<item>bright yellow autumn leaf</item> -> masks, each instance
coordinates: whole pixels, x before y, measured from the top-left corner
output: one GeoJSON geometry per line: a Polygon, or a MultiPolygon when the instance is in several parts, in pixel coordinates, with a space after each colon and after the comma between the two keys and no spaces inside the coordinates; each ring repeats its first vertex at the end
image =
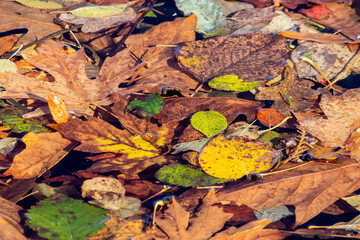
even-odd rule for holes
{"type": "Polygon", "coordinates": [[[243,137],[235,136],[228,138],[222,135],[220,135],[211,140],[203,149],[200,153],[199,158],[199,162],[203,170],[208,174],[215,177],[227,179],[237,179],[242,177],[251,173],[258,173],[266,171],[270,169],[276,161],[278,153],[270,147],[270,145],[263,141],[243,137]]]}

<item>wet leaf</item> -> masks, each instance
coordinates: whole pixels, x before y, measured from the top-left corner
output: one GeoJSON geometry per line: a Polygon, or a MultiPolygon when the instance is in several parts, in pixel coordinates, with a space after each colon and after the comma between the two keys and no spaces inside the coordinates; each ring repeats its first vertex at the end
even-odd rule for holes
{"type": "Polygon", "coordinates": [[[257,118],[264,126],[268,127],[272,127],[277,125],[282,122],[285,118],[285,116],[275,109],[271,108],[262,108],[258,110],[257,114],[257,118]]]}
{"type": "Polygon", "coordinates": [[[213,31],[226,25],[226,21],[221,8],[217,2],[213,0],[201,0],[197,1],[185,0],[176,0],[175,2],[178,9],[183,12],[185,16],[189,15],[190,13],[194,13],[198,19],[196,27],[196,31],[200,32],[202,34],[209,33],[213,31]]]}
{"type": "Polygon", "coordinates": [[[227,121],[225,117],[220,113],[215,111],[199,111],[201,112],[196,112],[191,118],[191,125],[197,130],[198,130],[210,138],[223,131],[227,128],[227,121]]]}
{"type": "Polygon", "coordinates": [[[146,99],[145,101],[141,101],[136,98],[127,105],[126,109],[135,111],[137,114],[145,118],[150,118],[154,116],[155,114],[159,113],[163,106],[164,100],[162,96],[153,94],[150,94],[146,99]]]}
{"type": "Polygon", "coordinates": [[[223,212],[222,209],[212,205],[217,202],[213,188],[203,200],[203,204],[199,207],[197,215],[190,218],[190,213],[185,210],[173,197],[172,202],[168,207],[164,214],[158,215],[156,217],[156,224],[168,235],[170,240],[181,239],[190,239],[194,240],[207,239],[213,234],[222,228],[226,221],[231,218],[232,214],[223,212]]]}
{"type": "Polygon", "coordinates": [[[26,240],[27,238],[23,235],[24,231],[22,227],[20,225],[21,218],[19,214],[19,212],[23,210],[20,206],[2,197],[0,197],[0,236],[1,239],[7,239],[26,240]]]}
{"type": "Polygon", "coordinates": [[[269,170],[277,160],[278,153],[274,150],[266,143],[258,140],[242,137],[237,137],[237,136],[226,138],[225,136],[219,135],[211,140],[201,151],[199,157],[199,162],[203,170],[208,174],[215,177],[227,179],[238,179],[251,173],[260,173],[269,170]]]}
{"type": "Polygon", "coordinates": [[[12,175],[16,179],[27,179],[31,178],[38,177],[55,165],[59,161],[67,154],[69,150],[63,150],[72,143],[68,140],[61,137],[60,133],[45,133],[37,134],[30,132],[23,137],[22,140],[26,145],[26,148],[19,154],[14,158],[12,166],[3,174],[7,176],[12,175]]]}
{"type": "Polygon", "coordinates": [[[287,51],[285,45],[285,39],[275,35],[251,34],[245,34],[232,37],[219,37],[192,42],[188,42],[182,45],[178,52],[178,58],[179,64],[182,68],[195,76],[199,80],[204,80],[223,75],[233,74],[244,80],[244,82],[252,82],[257,81],[264,82],[279,75],[283,68],[287,51]]]}
{"type": "Polygon", "coordinates": [[[192,165],[172,164],[161,168],[156,172],[155,176],[159,181],[174,185],[186,187],[190,187],[209,186],[226,182],[228,180],[213,177],[206,174],[192,165]]]}
{"type": "Polygon", "coordinates": [[[96,232],[104,227],[103,223],[109,219],[105,214],[106,210],[92,206],[79,200],[69,198],[65,196],[54,197],[56,196],[40,201],[37,205],[30,208],[26,215],[28,219],[28,223],[31,228],[37,232],[39,236],[49,239],[83,239],[87,236],[96,232]]]}
{"type": "Polygon", "coordinates": [[[55,122],[58,123],[64,123],[68,121],[69,120],[69,116],[64,102],[59,98],[58,97],[51,94],[49,94],[48,97],[48,105],[51,113],[55,122]]]}
{"type": "Polygon", "coordinates": [[[291,205],[295,206],[296,226],[306,222],[317,215],[328,206],[340,198],[343,197],[356,190],[360,187],[358,172],[360,168],[359,164],[352,161],[343,161],[345,162],[334,164],[315,162],[311,162],[290,170],[276,173],[265,177],[253,183],[237,186],[229,187],[222,190],[217,195],[220,201],[229,201],[234,202],[239,205],[244,204],[254,209],[259,209],[270,208],[282,205],[291,205]]]}
{"type": "Polygon", "coordinates": [[[259,86],[260,82],[255,81],[253,82],[245,82],[237,76],[235,75],[225,75],[223,76],[217,77],[210,80],[208,84],[212,88],[219,90],[226,91],[245,92],[250,90],[258,86],[259,86]]]}
{"type": "Polygon", "coordinates": [[[66,137],[66,138],[75,140],[82,143],[74,149],[76,150],[94,153],[102,153],[106,152],[115,153],[114,157],[103,159],[97,163],[101,165],[101,171],[107,171],[119,169],[126,174],[135,174],[154,164],[161,164],[167,161],[161,156],[161,148],[154,142],[144,140],[141,135],[133,135],[125,130],[121,130],[98,118],[90,117],[87,121],[75,120],[70,121],[64,124],[58,131],[66,137]]]}
{"type": "Polygon", "coordinates": [[[65,0],[59,1],[53,0],[14,0],[17,2],[29,7],[43,9],[60,9],[66,7],[70,7],[70,6],[78,4],[85,3],[85,1],[83,0],[65,0]]]}

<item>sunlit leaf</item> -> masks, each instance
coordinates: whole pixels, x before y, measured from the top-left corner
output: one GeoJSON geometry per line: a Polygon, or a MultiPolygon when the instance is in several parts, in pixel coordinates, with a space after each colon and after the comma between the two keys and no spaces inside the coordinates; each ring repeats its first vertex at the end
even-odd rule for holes
{"type": "Polygon", "coordinates": [[[191,123],[194,128],[198,130],[204,134],[208,137],[211,137],[223,131],[227,128],[227,120],[221,113],[214,111],[201,111],[194,114],[191,119],[191,123]]]}
{"type": "Polygon", "coordinates": [[[235,137],[226,138],[225,136],[219,135],[208,143],[201,151],[199,157],[199,162],[203,170],[208,174],[215,177],[227,179],[237,179],[242,177],[251,173],[258,173],[269,170],[273,165],[276,160],[277,153],[266,143],[261,141],[243,137],[233,136],[235,137]]]}
{"type": "Polygon", "coordinates": [[[281,113],[275,109],[271,108],[262,108],[258,110],[257,115],[257,119],[264,125],[268,127],[276,126],[277,125],[282,122],[285,118],[285,116],[281,113]]]}
{"type": "Polygon", "coordinates": [[[48,97],[48,105],[51,113],[55,122],[59,123],[63,123],[68,122],[69,118],[69,117],[65,104],[60,98],[55,95],[49,94],[48,97]]]}
{"type": "Polygon", "coordinates": [[[236,75],[224,75],[222,76],[216,77],[210,80],[208,84],[212,88],[219,90],[226,91],[245,92],[250,90],[260,85],[260,81],[249,82],[245,82],[240,78],[236,75]]]}

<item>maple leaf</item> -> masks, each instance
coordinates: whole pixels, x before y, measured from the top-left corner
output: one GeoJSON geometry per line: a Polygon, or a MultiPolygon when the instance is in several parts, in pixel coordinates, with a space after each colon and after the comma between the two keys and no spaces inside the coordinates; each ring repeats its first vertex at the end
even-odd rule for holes
{"type": "Polygon", "coordinates": [[[6,176],[12,175],[16,179],[26,179],[38,177],[46,171],[48,170],[67,154],[69,150],[62,150],[71,145],[71,141],[68,140],[61,137],[60,133],[45,133],[37,134],[30,132],[23,137],[22,141],[26,144],[26,148],[19,154],[14,158],[12,165],[4,174],[6,176]]]}
{"type": "Polygon", "coordinates": [[[28,31],[25,35],[21,37],[17,43],[17,45],[25,45],[31,42],[35,41],[48,35],[54,32],[61,30],[60,26],[53,23],[54,18],[52,15],[43,13],[37,9],[29,8],[13,2],[2,1],[0,9],[0,22],[2,23],[0,26],[0,32],[4,32],[16,29],[26,28],[28,31]]]}
{"type": "Polygon", "coordinates": [[[59,130],[60,133],[69,139],[75,140],[82,143],[74,149],[76,150],[94,153],[102,153],[107,152],[116,154],[111,158],[106,158],[95,163],[88,171],[99,171],[103,172],[110,171],[119,170],[126,174],[135,174],[154,164],[161,164],[166,162],[165,158],[161,156],[162,151],[160,146],[163,144],[162,138],[155,142],[144,140],[141,135],[132,135],[129,131],[121,130],[102,120],[94,117],[89,117],[88,121],[72,120],[64,124],[59,130]]]}
{"type": "MultiPolygon", "coordinates": [[[[54,94],[61,98],[65,103],[68,110],[72,110],[81,113],[88,108],[90,104],[110,104],[109,93],[116,89],[122,78],[127,76],[130,72],[128,66],[130,59],[122,57],[122,53],[106,59],[101,69],[97,79],[89,79],[85,73],[86,56],[84,49],[71,53],[67,53],[63,48],[63,44],[48,40],[38,45],[36,49],[39,55],[35,56],[24,55],[25,60],[39,68],[46,71],[54,77],[56,81],[42,81],[38,79],[24,76],[17,73],[0,73],[0,86],[4,87],[6,91],[0,93],[0,97],[5,98],[19,97],[24,98],[36,98],[46,102],[47,94],[54,94]]],[[[130,52],[127,48],[125,52],[130,52]]]]}
{"type": "Polygon", "coordinates": [[[193,240],[207,239],[222,228],[225,223],[234,215],[230,213],[225,213],[222,209],[212,205],[218,202],[218,201],[212,188],[203,200],[203,204],[199,208],[199,214],[195,217],[190,218],[190,213],[188,212],[172,197],[172,203],[168,207],[164,214],[156,216],[156,224],[168,235],[170,240],[184,239],[193,240]]]}
{"type": "Polygon", "coordinates": [[[328,206],[340,198],[345,196],[355,191],[360,188],[360,177],[358,173],[360,168],[360,164],[356,163],[352,160],[347,160],[340,163],[334,164],[315,162],[310,162],[292,169],[276,172],[255,182],[239,186],[230,186],[221,190],[216,194],[220,201],[227,201],[235,202],[237,205],[244,204],[253,209],[259,209],[270,208],[282,205],[294,205],[296,218],[295,227],[306,222],[317,215],[328,206]]]}

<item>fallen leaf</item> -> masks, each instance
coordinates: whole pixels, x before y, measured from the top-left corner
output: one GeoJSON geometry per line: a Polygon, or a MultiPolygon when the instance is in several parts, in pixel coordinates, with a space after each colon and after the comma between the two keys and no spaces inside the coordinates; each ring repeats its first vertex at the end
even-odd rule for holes
{"type": "Polygon", "coordinates": [[[24,28],[29,30],[25,35],[20,38],[16,45],[18,46],[27,44],[42,38],[54,32],[61,30],[61,27],[53,23],[53,16],[49,14],[45,14],[40,12],[39,10],[26,7],[13,2],[3,1],[0,8],[0,22],[5,23],[0,25],[0,32],[4,32],[9,31],[15,29],[19,29],[24,28]]]}
{"type": "Polygon", "coordinates": [[[58,123],[64,123],[68,121],[69,120],[69,116],[64,102],[59,98],[58,97],[51,94],[49,94],[48,97],[48,105],[51,113],[55,122],[58,123]]]}
{"type": "Polygon", "coordinates": [[[100,31],[104,29],[116,26],[126,22],[130,22],[136,18],[137,14],[133,8],[129,7],[124,9],[128,4],[114,4],[109,6],[102,6],[90,5],[85,7],[81,7],[73,10],[66,13],[62,13],[59,17],[59,19],[65,22],[75,24],[83,24],[81,31],[85,33],[91,33],[100,31]],[[88,11],[84,13],[77,11],[88,7],[88,11]],[[113,7],[108,13],[107,8],[113,7]],[[120,6],[120,8],[115,8],[116,6],[120,6]]]}
{"type": "Polygon", "coordinates": [[[317,162],[311,162],[286,171],[275,172],[271,175],[267,176],[253,183],[245,184],[241,186],[233,186],[227,187],[221,190],[217,194],[220,201],[229,201],[234,202],[239,205],[244,204],[254,209],[259,209],[270,208],[282,205],[291,205],[295,206],[295,214],[296,218],[295,227],[306,222],[317,215],[328,206],[340,198],[345,196],[357,190],[360,186],[358,171],[360,167],[359,163],[355,163],[349,159],[340,163],[333,164],[317,162]]]}
{"type": "Polygon", "coordinates": [[[129,132],[125,130],[121,130],[102,120],[94,117],[89,117],[87,121],[76,120],[72,120],[64,124],[59,130],[60,133],[69,139],[75,140],[82,143],[74,149],[76,150],[94,153],[102,153],[106,152],[115,153],[114,158],[106,158],[95,163],[88,171],[95,171],[95,169],[102,172],[119,170],[128,175],[137,173],[152,165],[165,163],[166,161],[161,155],[161,147],[154,142],[144,140],[141,135],[133,135],[129,132]]]}
{"type": "MultiPolygon", "coordinates": [[[[24,55],[25,60],[46,71],[54,77],[56,81],[40,81],[36,79],[13,73],[0,73],[0,85],[4,87],[6,91],[0,93],[1,98],[23,97],[24,98],[36,98],[43,101],[47,100],[47,94],[52,94],[56,95],[65,101],[67,109],[82,113],[92,104],[110,104],[109,94],[118,88],[119,83],[123,80],[122,77],[126,77],[131,71],[128,66],[130,59],[124,57],[122,52],[118,55],[106,59],[101,69],[97,79],[90,79],[86,76],[85,67],[87,57],[83,49],[70,54],[65,51],[62,44],[47,40],[38,45],[36,49],[39,55],[35,56],[24,55]]],[[[130,53],[127,48],[125,52],[130,53]]]]}
{"type": "Polygon", "coordinates": [[[23,137],[22,140],[26,145],[26,148],[19,154],[14,158],[12,165],[8,170],[3,173],[6,176],[12,175],[16,179],[26,179],[38,177],[55,165],[59,161],[67,154],[70,149],[64,150],[67,147],[71,145],[71,141],[68,140],[61,137],[60,133],[45,133],[37,134],[30,132],[23,137]]]}
{"type": "Polygon", "coordinates": [[[164,214],[156,215],[156,224],[168,235],[170,240],[181,239],[197,240],[200,239],[209,239],[213,234],[221,229],[227,221],[231,218],[232,214],[223,212],[222,209],[212,205],[216,203],[217,199],[212,188],[203,200],[203,204],[199,207],[197,216],[190,218],[190,213],[185,210],[173,197],[172,202],[168,207],[164,214]]]}
{"type": "Polygon", "coordinates": [[[337,35],[325,33],[317,33],[299,32],[283,31],[278,33],[280,35],[289,38],[311,41],[322,43],[331,44],[336,44],[353,43],[354,41],[347,38],[341,35],[337,35]]]}
{"type": "Polygon", "coordinates": [[[226,129],[228,124],[226,119],[221,113],[214,111],[199,111],[194,114],[191,118],[191,124],[194,128],[210,138],[223,131],[226,129]]]}
{"type": "MultiPolygon", "coordinates": [[[[142,61],[143,65],[139,65],[138,60],[131,57],[130,53],[124,53],[124,58],[131,60],[132,66],[136,66],[140,69],[133,75],[130,83],[135,82],[134,86],[129,86],[126,88],[122,88],[121,93],[125,95],[138,92],[154,93],[159,94],[165,93],[169,90],[180,92],[185,95],[188,95],[189,88],[196,88],[198,82],[183,72],[176,63],[172,47],[167,46],[195,40],[195,34],[194,30],[196,25],[196,16],[193,14],[185,18],[178,18],[171,22],[165,22],[153,27],[142,34],[138,34],[130,35],[125,44],[131,49],[132,53],[142,61]]],[[[117,41],[121,39],[114,39],[117,41]]]]}
{"type": "Polygon", "coordinates": [[[129,111],[134,111],[139,115],[142,117],[146,118],[150,118],[159,113],[163,106],[164,100],[162,96],[153,94],[150,94],[146,99],[145,101],[141,101],[136,98],[129,103],[126,108],[129,111]]]}
{"type": "Polygon", "coordinates": [[[358,161],[360,161],[360,128],[357,129],[351,133],[350,137],[346,140],[345,145],[345,149],[350,152],[350,156],[358,161]]]}
{"type": "Polygon", "coordinates": [[[246,175],[263,172],[269,170],[277,160],[278,153],[274,150],[267,143],[257,140],[248,138],[233,136],[235,137],[226,138],[225,136],[219,135],[208,142],[201,151],[199,157],[199,163],[203,170],[208,174],[215,177],[227,179],[238,179],[246,175]]]}
{"type": "Polygon", "coordinates": [[[322,145],[326,147],[332,147],[343,146],[347,138],[350,136],[351,132],[360,127],[359,117],[360,91],[359,89],[351,89],[339,96],[334,96],[327,94],[323,94],[321,98],[320,105],[321,110],[323,111],[325,115],[315,115],[308,113],[296,112],[294,113],[297,120],[304,129],[312,135],[320,140],[322,145]]]}
{"type": "Polygon", "coordinates": [[[208,85],[212,88],[223,91],[245,92],[255,88],[256,87],[261,83],[256,81],[252,82],[245,82],[237,76],[235,75],[224,75],[222,76],[211,79],[208,83],[208,85]]]}
{"type": "Polygon", "coordinates": [[[178,59],[180,67],[193,75],[199,80],[203,81],[217,76],[233,74],[247,82],[260,81],[265,82],[279,75],[283,68],[287,51],[284,38],[274,35],[252,34],[245,34],[232,37],[219,37],[196,41],[184,43],[177,52],[178,59]]]}
{"type": "Polygon", "coordinates": [[[275,109],[271,108],[262,108],[257,111],[257,118],[261,123],[262,124],[267,127],[272,127],[277,125],[282,122],[285,118],[285,116],[275,109]]]}
{"type": "Polygon", "coordinates": [[[20,225],[21,218],[19,214],[19,212],[23,210],[22,207],[21,207],[14,203],[2,197],[0,197],[0,238],[3,239],[25,240],[28,239],[23,235],[24,231],[20,225]]]}
{"type": "Polygon", "coordinates": [[[186,16],[192,13],[196,15],[198,20],[197,21],[196,29],[199,33],[204,35],[213,31],[226,25],[226,21],[221,8],[217,1],[213,0],[202,0],[198,1],[184,0],[175,0],[176,5],[179,10],[186,16]]]}
{"type": "Polygon", "coordinates": [[[0,38],[0,55],[2,55],[7,52],[11,50],[13,46],[16,42],[18,39],[18,37],[14,34],[12,35],[10,35],[3,37],[0,38]]]}
{"type": "Polygon", "coordinates": [[[84,3],[87,1],[81,0],[67,0],[63,1],[51,0],[14,0],[17,2],[29,7],[43,9],[59,9],[67,7],[71,7],[73,5],[84,3]]]}

